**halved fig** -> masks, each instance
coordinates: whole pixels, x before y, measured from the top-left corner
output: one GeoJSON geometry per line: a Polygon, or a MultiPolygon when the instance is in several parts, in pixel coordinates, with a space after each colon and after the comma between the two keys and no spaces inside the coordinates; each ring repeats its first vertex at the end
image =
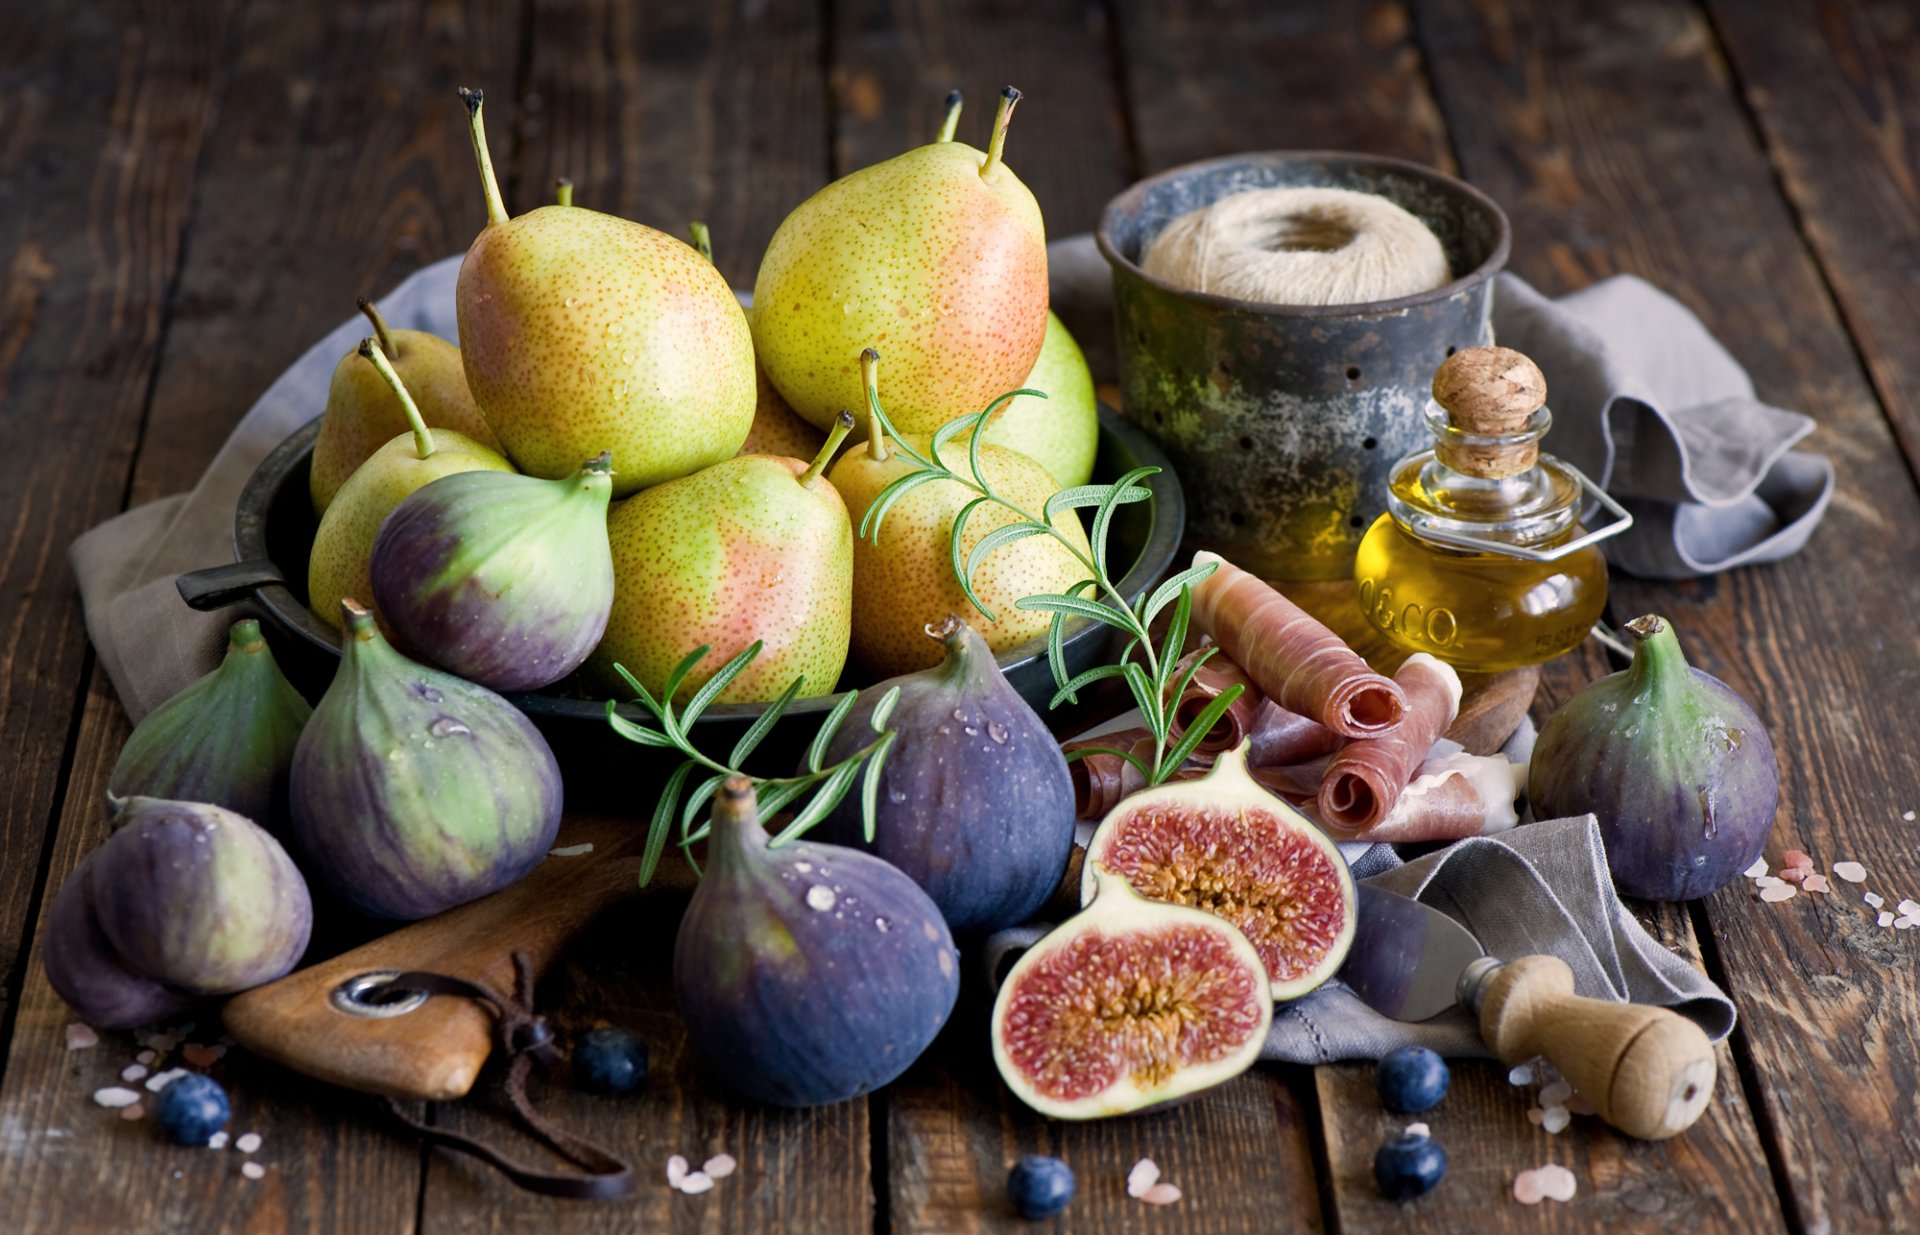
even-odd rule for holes
{"type": "MultiPolygon", "coordinates": [[[[1128,796],[1106,815],[1088,844],[1085,871],[1103,863],[1143,897],[1172,904],[1192,906],[1229,920],[1251,941],[1267,971],[1274,1001],[1287,1001],[1307,994],[1334,974],[1350,947],[1356,923],[1356,894],[1350,871],[1334,843],[1307,819],[1256,783],[1247,773],[1245,745],[1220,755],[1210,772],[1200,779],[1166,784],[1128,796]]],[[[1096,895],[1091,875],[1083,877],[1082,904],[1096,895]]]]}
{"type": "Polygon", "coordinates": [[[1130,1113],[1170,1103],[1231,1079],[1252,1064],[1265,1041],[1273,1016],[1266,975],[1254,946],[1232,924],[1202,911],[1150,901],[1134,893],[1117,873],[1090,867],[1094,898],[1088,907],[1050,932],[1021,957],[1001,985],[991,1018],[994,1060],[1008,1086],[1034,1110],[1059,1119],[1088,1119],[1130,1113]]]}

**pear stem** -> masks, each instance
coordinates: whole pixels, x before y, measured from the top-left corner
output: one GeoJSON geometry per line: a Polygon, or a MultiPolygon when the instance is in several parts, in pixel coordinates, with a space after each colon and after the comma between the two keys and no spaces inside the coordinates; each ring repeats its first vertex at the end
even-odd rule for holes
{"type": "Polygon", "coordinates": [[[811,489],[819,479],[830,459],[854,427],[855,419],[849,410],[843,408],[836,418],[835,423],[825,442],[807,469],[798,479],[802,487],[811,489]]]}
{"type": "Polygon", "coordinates": [[[982,179],[992,179],[1000,166],[1008,128],[1015,107],[1022,97],[1021,91],[1008,85],[1001,93],[1001,100],[996,116],[987,155],[980,172],[982,179]]]}
{"type": "Polygon", "coordinates": [[[954,140],[958,122],[964,102],[962,92],[955,88],[947,95],[945,116],[936,138],[936,142],[950,142],[954,140]]]}
{"type": "Polygon", "coordinates": [[[435,443],[420,411],[375,338],[370,336],[362,340],[358,350],[360,355],[370,361],[389,385],[402,405],[413,435],[418,459],[426,459],[435,452],[435,443]]]}
{"type": "Polygon", "coordinates": [[[688,226],[694,248],[711,264],[713,263],[713,252],[710,231],[706,223],[698,221],[691,221],[688,226]]]}
{"type": "Polygon", "coordinates": [[[470,133],[477,163],[481,174],[488,213],[488,226],[506,223],[509,219],[488,149],[483,118],[484,91],[462,87],[458,92],[469,111],[470,133]]]}
{"type": "Polygon", "coordinates": [[[365,297],[356,299],[356,306],[371,322],[375,330],[380,350],[391,358],[398,358],[399,350],[395,345],[383,316],[375,305],[365,297]]]}
{"type": "Polygon", "coordinates": [[[564,207],[569,207],[573,205],[574,184],[569,178],[561,177],[556,180],[554,185],[556,196],[557,204],[564,207]]]}
{"type": "MultiPolygon", "coordinates": [[[[869,347],[862,352],[861,359],[863,384],[870,410],[877,400],[877,369],[880,357],[876,349],[869,347]]],[[[876,462],[885,462],[890,456],[880,416],[869,410],[869,433],[868,452],[870,459],[876,462]]]]}

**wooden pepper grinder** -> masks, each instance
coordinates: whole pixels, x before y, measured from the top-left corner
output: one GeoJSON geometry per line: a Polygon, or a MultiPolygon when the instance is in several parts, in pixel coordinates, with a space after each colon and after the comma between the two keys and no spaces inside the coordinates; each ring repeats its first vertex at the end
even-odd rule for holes
{"type": "Polygon", "coordinates": [[[1388,507],[1362,539],[1354,566],[1360,601],[1368,621],[1397,646],[1432,654],[1463,671],[1496,672],[1544,662],[1580,644],[1605,606],[1608,570],[1596,542],[1630,527],[1632,517],[1575,469],[1538,447],[1551,425],[1545,378],[1529,357],[1511,349],[1490,346],[1459,350],[1435,372],[1427,417],[1436,445],[1400,460],[1390,475],[1388,507]],[[1613,523],[1591,533],[1579,526],[1580,509],[1592,497],[1615,515],[1613,523]]]}

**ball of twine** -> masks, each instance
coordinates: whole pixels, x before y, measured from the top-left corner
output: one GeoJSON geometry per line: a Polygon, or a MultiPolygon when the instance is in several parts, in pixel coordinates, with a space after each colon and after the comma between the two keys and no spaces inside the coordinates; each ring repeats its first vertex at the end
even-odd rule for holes
{"type": "Polygon", "coordinates": [[[1353,305],[1398,298],[1434,289],[1452,277],[1440,242],[1421,220],[1383,196],[1344,189],[1284,187],[1241,191],[1178,217],[1161,231],[1146,254],[1143,267],[1148,274],[1180,288],[1273,305],[1353,305]]]}

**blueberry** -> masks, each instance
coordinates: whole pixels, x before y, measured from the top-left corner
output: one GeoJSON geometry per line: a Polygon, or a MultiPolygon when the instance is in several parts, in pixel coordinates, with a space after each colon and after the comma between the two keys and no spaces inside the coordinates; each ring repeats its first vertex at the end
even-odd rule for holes
{"type": "Polygon", "coordinates": [[[224,1089],[210,1077],[196,1073],[189,1073],[173,1080],[160,1091],[156,1109],[158,1122],[164,1135],[174,1143],[187,1146],[205,1146],[214,1134],[226,1126],[230,1118],[230,1105],[224,1089]]]}
{"type": "Polygon", "coordinates": [[[1075,1177],[1070,1167],[1059,1159],[1042,1155],[1024,1155],[1011,1170],[1008,1181],[1009,1197],[1013,1207],[1020,1216],[1027,1219],[1042,1219],[1060,1213],[1072,1199],[1075,1189],[1075,1177]]]}
{"type": "Polygon", "coordinates": [[[1427,1111],[1437,1105],[1445,1097],[1450,1079],[1449,1070],[1440,1056],[1428,1048],[1417,1046],[1405,1046],[1396,1049],[1379,1060],[1376,1073],[1377,1088],[1383,1104],[1390,1111],[1409,1114],[1427,1111]]]}
{"type": "Polygon", "coordinates": [[[1444,1177],[1447,1167],[1447,1157],[1443,1149],[1427,1135],[1401,1132],[1383,1142],[1374,1158],[1374,1172],[1377,1185],[1383,1196],[1398,1201],[1413,1199],[1431,1190],[1444,1177]]]}
{"type": "Polygon", "coordinates": [[[626,1094],[640,1087],[645,1081],[648,1069],[648,1054],[645,1042],[625,1029],[604,1027],[590,1030],[579,1039],[574,1048],[573,1063],[577,1078],[584,1088],[606,1094],[626,1094]]]}

